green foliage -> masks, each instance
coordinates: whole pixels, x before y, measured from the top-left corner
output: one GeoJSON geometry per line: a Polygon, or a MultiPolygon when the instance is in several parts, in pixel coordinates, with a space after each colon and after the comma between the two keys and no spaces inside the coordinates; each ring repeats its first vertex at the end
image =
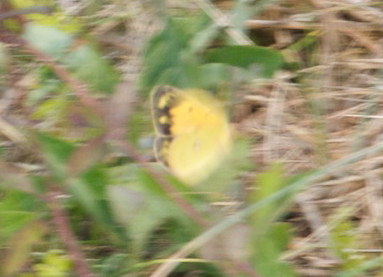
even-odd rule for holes
{"type": "Polygon", "coordinates": [[[95,266],[95,270],[98,274],[98,276],[107,277],[116,277],[123,276],[124,272],[124,269],[129,263],[130,258],[129,255],[121,253],[116,253],[104,258],[99,265],[95,266]]]}
{"type": "Polygon", "coordinates": [[[205,27],[207,23],[206,17],[194,19],[187,18],[181,19],[175,19],[169,18],[164,29],[158,34],[151,39],[146,50],[144,64],[145,73],[141,75],[140,88],[147,93],[151,88],[157,84],[167,84],[182,88],[187,87],[198,87],[199,80],[198,71],[198,57],[191,55],[188,51],[188,44],[197,30],[205,27]]]}
{"type": "MultiPolygon", "coordinates": [[[[83,172],[78,176],[72,176],[68,166],[69,159],[75,150],[75,145],[46,134],[39,133],[38,137],[42,148],[42,153],[46,162],[50,167],[52,175],[61,185],[70,190],[70,191],[87,211],[106,228],[111,230],[116,235],[123,237],[118,226],[113,217],[109,206],[106,201],[105,188],[108,181],[103,169],[103,166],[94,161],[93,166],[83,172]]],[[[97,150],[96,148],[92,150],[97,150]]]]}
{"type": "MultiPolygon", "coordinates": [[[[283,175],[283,170],[281,164],[274,164],[268,171],[258,174],[255,184],[257,188],[250,196],[250,202],[258,202],[274,194],[289,184],[283,175]]],[[[292,199],[290,194],[285,194],[283,198],[276,201],[271,200],[265,205],[252,214],[251,219],[253,226],[257,226],[256,230],[260,233],[267,232],[264,230],[267,230],[273,222],[285,212],[287,207],[291,202],[292,199]]]]}
{"type": "Polygon", "coordinates": [[[289,63],[289,66],[293,69],[298,70],[296,69],[302,68],[308,63],[311,65],[319,63],[315,59],[317,55],[309,56],[309,60],[302,54],[307,53],[315,52],[315,49],[320,43],[321,32],[317,30],[311,31],[306,33],[302,38],[298,40],[287,48],[288,49],[283,50],[284,55],[289,63]]]}
{"type": "Polygon", "coordinates": [[[51,250],[43,254],[44,256],[41,262],[37,264],[35,264],[33,268],[35,272],[34,277],[66,277],[71,270],[72,266],[72,260],[66,255],[59,250],[51,250]]]}
{"type": "Polygon", "coordinates": [[[33,265],[33,273],[25,273],[18,276],[21,277],[64,277],[71,276],[68,274],[71,274],[73,265],[72,264],[72,260],[64,253],[58,249],[53,249],[43,253],[43,256],[39,262],[33,265]]]}
{"type": "Polygon", "coordinates": [[[75,145],[55,137],[42,133],[37,134],[39,140],[41,144],[41,149],[45,159],[50,168],[55,176],[60,180],[64,180],[67,176],[66,172],[65,163],[69,158],[75,149],[75,145]]]}
{"type": "MultiPolygon", "coordinates": [[[[54,26],[45,26],[34,23],[30,23],[25,26],[24,36],[33,46],[55,59],[60,66],[64,66],[72,72],[73,76],[86,83],[92,93],[113,93],[116,84],[119,80],[119,76],[117,72],[96,49],[91,43],[82,43],[75,46],[73,45],[75,41],[74,35],[59,29],[54,26]]],[[[63,134],[72,134],[67,130],[72,128],[70,119],[73,111],[73,107],[80,104],[73,104],[73,98],[70,93],[68,86],[56,77],[53,70],[46,67],[41,67],[30,73],[31,77],[34,81],[29,84],[31,92],[28,95],[28,104],[35,109],[31,116],[34,119],[45,121],[49,126],[58,126],[57,131],[63,134]]],[[[84,130],[86,138],[92,134],[92,130],[84,130]]],[[[82,113],[81,117],[88,117],[86,113],[82,113]]],[[[91,126],[94,122],[87,122],[91,126]]]]}
{"type": "Polygon", "coordinates": [[[24,226],[32,221],[36,220],[40,216],[34,212],[39,203],[39,201],[33,196],[24,192],[16,190],[2,190],[2,197],[0,203],[0,226],[2,226],[0,230],[0,243],[2,244],[8,241],[17,231],[21,230],[24,226]]]}
{"type": "MultiPolygon", "coordinates": [[[[291,235],[291,228],[289,224],[285,223],[275,223],[274,221],[285,212],[292,199],[290,194],[286,194],[283,199],[273,200],[269,200],[266,205],[258,209],[250,216],[250,220],[252,229],[251,242],[251,261],[257,272],[266,277],[271,276],[297,276],[294,272],[292,267],[285,262],[280,260],[281,254],[285,251],[291,235]]],[[[258,189],[253,192],[250,196],[251,202],[259,202],[276,193],[288,184],[284,179],[281,165],[276,164],[267,171],[259,175],[256,184],[258,189]]]]}
{"type": "Polygon", "coordinates": [[[353,213],[351,209],[340,208],[332,217],[330,224],[332,227],[330,231],[330,236],[331,242],[330,246],[335,255],[342,261],[341,266],[343,270],[352,270],[358,268],[367,258],[365,255],[357,253],[351,250],[357,250],[360,246],[362,240],[358,237],[357,231],[355,227],[352,223],[350,219],[353,213]]]}
{"type": "Polygon", "coordinates": [[[341,207],[331,216],[329,224],[331,228],[329,233],[331,242],[329,245],[334,254],[340,261],[340,268],[335,276],[338,277],[345,277],[368,276],[369,272],[378,270],[382,271],[382,257],[380,256],[374,258],[363,251],[359,251],[359,249],[364,248],[363,244],[364,242],[363,238],[358,234],[358,230],[351,220],[354,213],[354,209],[343,207],[341,207]]]}
{"type": "Polygon", "coordinates": [[[48,67],[43,67],[33,73],[32,80],[30,85],[32,89],[28,95],[27,102],[28,106],[34,109],[30,116],[34,120],[43,121],[50,131],[54,130],[54,134],[63,136],[73,141],[81,141],[95,137],[101,134],[104,126],[102,119],[97,112],[83,105],[71,96],[68,89],[53,73],[48,67]]]}
{"type": "Polygon", "coordinates": [[[75,76],[89,85],[91,89],[102,92],[111,93],[113,92],[115,86],[119,80],[119,77],[116,71],[94,47],[90,45],[81,45],[67,55],[64,62],[71,70],[75,76]]]}
{"type": "MultiPolygon", "coordinates": [[[[110,204],[113,208],[114,214],[120,223],[127,228],[131,241],[133,254],[139,258],[142,254],[143,248],[155,230],[162,224],[170,219],[175,219],[185,223],[184,228],[190,228],[193,224],[186,219],[182,211],[178,209],[176,205],[170,200],[168,195],[163,191],[153,179],[141,170],[123,166],[129,174],[130,181],[123,185],[114,185],[108,187],[108,199],[110,199],[110,204]]],[[[117,172],[122,170],[120,168],[117,172]]]]}
{"type": "Polygon", "coordinates": [[[207,51],[206,56],[206,61],[210,63],[221,63],[244,68],[260,67],[259,74],[262,77],[270,78],[276,70],[280,69],[283,61],[282,56],[279,52],[263,47],[253,46],[244,46],[236,45],[234,46],[227,46],[214,49],[207,51]]]}
{"type": "Polygon", "coordinates": [[[99,92],[109,93],[113,92],[115,86],[119,80],[119,77],[116,71],[90,43],[86,44],[82,44],[72,49],[72,44],[74,41],[74,35],[50,26],[44,26],[33,23],[28,23],[25,29],[24,36],[26,40],[30,42],[33,46],[56,59],[64,65],[68,66],[75,76],[86,83],[93,90],[99,92]]]}
{"type": "Polygon", "coordinates": [[[280,260],[281,254],[285,251],[291,236],[291,226],[284,223],[276,223],[269,227],[266,233],[260,234],[253,239],[251,244],[252,252],[251,260],[255,267],[257,272],[263,276],[267,277],[278,276],[291,277],[298,276],[293,270],[292,266],[280,260]]]}
{"type": "Polygon", "coordinates": [[[48,26],[42,26],[35,23],[30,23],[26,25],[24,33],[24,38],[32,44],[33,46],[47,54],[57,59],[61,59],[64,55],[68,48],[70,46],[74,39],[73,35],[60,30],[54,27],[48,26]]]}
{"type": "Polygon", "coordinates": [[[230,73],[231,66],[242,67],[247,69],[260,68],[258,71],[250,71],[253,79],[256,76],[267,77],[271,77],[275,71],[281,67],[282,63],[282,56],[277,52],[263,47],[249,46],[226,46],[211,50],[207,50],[212,41],[220,35],[221,30],[216,27],[212,27],[211,22],[203,16],[191,18],[171,18],[167,19],[165,28],[151,39],[146,50],[144,63],[145,70],[141,76],[140,85],[141,90],[146,93],[153,87],[158,84],[166,84],[181,88],[196,87],[208,89],[215,89],[223,84],[228,84],[235,80],[230,73]]]}
{"type": "MultiPolygon", "coordinates": [[[[36,84],[30,84],[32,89],[28,95],[27,104],[31,106],[38,106],[34,115],[38,119],[42,119],[46,116],[44,111],[40,111],[38,104],[42,101],[44,101],[47,97],[52,96],[56,94],[60,94],[60,92],[63,92],[63,83],[55,78],[49,73],[53,72],[44,67],[40,69],[41,74],[37,71],[35,72],[38,79],[36,82],[36,84]],[[51,71],[45,74],[44,71],[51,71]],[[36,87],[32,88],[33,85],[36,87]]],[[[57,96],[61,98],[63,97],[57,96]]],[[[40,109],[43,110],[45,109],[40,109]]]]}
{"type": "MultiPolygon", "coordinates": [[[[46,122],[57,123],[61,121],[65,117],[71,101],[68,101],[68,97],[63,93],[57,96],[48,99],[42,102],[38,107],[35,112],[31,115],[33,119],[40,120],[46,120],[46,122]]],[[[51,92],[52,86],[50,85],[43,87],[37,91],[32,95],[39,99],[41,95],[51,92]]],[[[51,85],[55,86],[54,84],[51,85]]]]}

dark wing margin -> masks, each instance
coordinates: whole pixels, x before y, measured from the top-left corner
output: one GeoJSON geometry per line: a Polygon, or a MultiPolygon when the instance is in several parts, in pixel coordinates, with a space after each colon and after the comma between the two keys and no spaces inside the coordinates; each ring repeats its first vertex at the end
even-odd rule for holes
{"type": "Polygon", "coordinates": [[[160,162],[167,168],[169,164],[168,162],[168,158],[169,148],[173,137],[171,133],[171,129],[172,119],[170,115],[170,110],[176,103],[179,92],[176,88],[169,86],[162,85],[164,86],[158,86],[153,89],[151,93],[151,108],[153,124],[156,132],[156,137],[154,143],[154,152],[156,159],[160,162]]]}
{"type": "Polygon", "coordinates": [[[177,89],[170,86],[158,86],[153,89],[151,93],[151,106],[153,123],[157,133],[157,136],[171,136],[170,128],[171,124],[170,110],[172,106],[174,106],[176,100],[179,93],[177,89]]]}

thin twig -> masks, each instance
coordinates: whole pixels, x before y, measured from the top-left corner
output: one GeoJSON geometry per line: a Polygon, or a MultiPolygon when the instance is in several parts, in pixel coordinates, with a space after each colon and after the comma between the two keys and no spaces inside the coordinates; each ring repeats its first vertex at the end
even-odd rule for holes
{"type": "Polygon", "coordinates": [[[86,259],[77,243],[77,240],[72,231],[70,225],[67,215],[65,211],[58,202],[58,200],[60,197],[61,193],[53,190],[44,195],[44,199],[48,205],[51,211],[52,216],[52,220],[55,226],[59,236],[66,247],[69,254],[74,264],[75,270],[79,277],[96,277],[96,275],[92,273],[86,261],[86,259]]]}
{"type": "Polygon", "coordinates": [[[13,17],[14,17],[27,14],[49,14],[53,12],[53,7],[47,6],[33,6],[35,7],[31,7],[23,9],[13,10],[1,13],[0,14],[0,21],[13,17]]]}

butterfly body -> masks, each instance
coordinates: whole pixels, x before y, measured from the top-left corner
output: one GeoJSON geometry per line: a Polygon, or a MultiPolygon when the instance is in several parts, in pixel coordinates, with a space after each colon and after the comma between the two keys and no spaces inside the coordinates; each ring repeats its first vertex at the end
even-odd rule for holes
{"type": "Polygon", "coordinates": [[[169,86],[161,86],[154,89],[152,93],[152,115],[155,128],[157,135],[154,148],[157,159],[172,171],[178,178],[186,183],[191,184],[198,183],[210,175],[219,165],[230,149],[231,143],[231,134],[229,125],[224,108],[221,102],[216,99],[206,91],[195,89],[180,90],[169,86]]]}

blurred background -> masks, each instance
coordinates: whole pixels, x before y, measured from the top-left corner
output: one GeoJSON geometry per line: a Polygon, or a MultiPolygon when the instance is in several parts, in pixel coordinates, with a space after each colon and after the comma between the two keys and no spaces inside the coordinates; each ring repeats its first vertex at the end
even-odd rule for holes
{"type": "Polygon", "coordinates": [[[182,277],[201,276],[319,276],[383,276],[383,227],[382,134],[383,2],[370,0],[306,0],[243,1],[173,0],[1,0],[0,5],[0,277],[123,276],[182,277]],[[233,145],[229,156],[209,178],[193,186],[182,183],[156,161],[152,148],[156,132],[152,123],[150,93],[158,85],[169,85],[184,92],[191,88],[206,90],[223,103],[233,132],[233,145]]]}

